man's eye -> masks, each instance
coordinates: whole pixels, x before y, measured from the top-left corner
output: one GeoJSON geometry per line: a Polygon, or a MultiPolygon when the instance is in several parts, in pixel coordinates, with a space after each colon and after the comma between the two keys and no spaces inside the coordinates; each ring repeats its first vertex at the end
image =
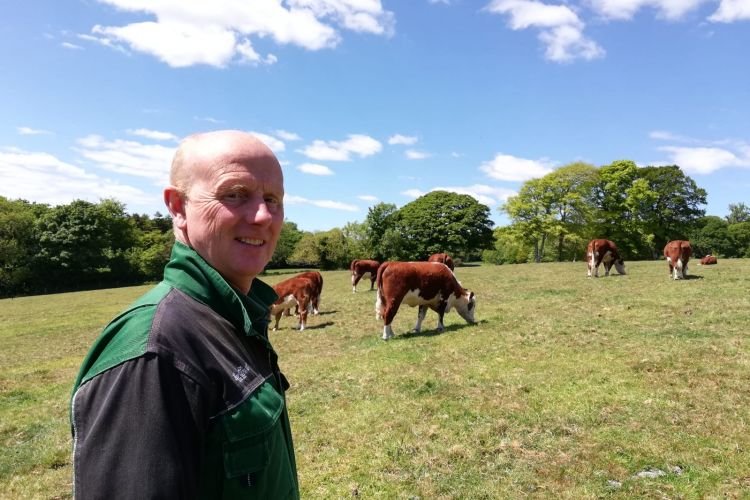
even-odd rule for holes
{"type": "Polygon", "coordinates": [[[239,202],[243,201],[247,199],[247,195],[245,193],[241,192],[231,192],[222,196],[222,200],[229,202],[239,202]]]}

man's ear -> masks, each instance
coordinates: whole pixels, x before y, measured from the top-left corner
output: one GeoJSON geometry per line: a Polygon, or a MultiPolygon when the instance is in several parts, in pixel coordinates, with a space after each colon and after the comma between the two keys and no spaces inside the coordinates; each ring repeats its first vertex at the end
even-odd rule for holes
{"type": "Polygon", "coordinates": [[[184,232],[186,225],[186,209],[185,196],[177,187],[169,185],[165,188],[163,194],[165,204],[176,228],[177,228],[184,232]]]}

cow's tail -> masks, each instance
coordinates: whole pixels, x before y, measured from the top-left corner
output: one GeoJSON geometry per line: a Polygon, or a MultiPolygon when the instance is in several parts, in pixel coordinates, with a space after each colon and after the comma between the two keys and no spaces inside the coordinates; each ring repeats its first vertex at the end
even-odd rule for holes
{"type": "Polygon", "coordinates": [[[386,268],[389,262],[383,262],[378,268],[376,276],[376,300],[375,307],[376,319],[382,319],[383,315],[382,314],[384,299],[383,294],[382,279],[382,275],[386,268]]]}
{"type": "Polygon", "coordinates": [[[351,261],[350,266],[350,270],[353,274],[354,273],[356,265],[356,264],[358,261],[358,259],[355,259],[351,261]]]}

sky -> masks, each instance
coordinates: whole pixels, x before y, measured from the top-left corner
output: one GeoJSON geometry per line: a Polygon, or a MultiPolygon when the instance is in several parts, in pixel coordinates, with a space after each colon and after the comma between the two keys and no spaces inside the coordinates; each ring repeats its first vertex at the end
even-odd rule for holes
{"type": "Polygon", "coordinates": [[[285,217],[304,231],[326,230],[365,220],[370,207],[382,202],[402,206],[431,191],[441,189],[471,195],[490,208],[493,221],[500,226],[510,223],[499,207],[527,181],[579,160],[599,167],[626,158],[642,166],[676,164],[708,193],[706,214],[724,217],[730,203],[750,203],[750,0],[211,0],[37,0],[3,3],[4,21],[0,23],[0,196],[57,205],[81,199],[93,202],[112,197],[124,203],[129,213],[167,213],[161,199],[173,153],[181,139],[201,130],[238,129],[254,133],[274,150],[285,172],[285,217]]]}

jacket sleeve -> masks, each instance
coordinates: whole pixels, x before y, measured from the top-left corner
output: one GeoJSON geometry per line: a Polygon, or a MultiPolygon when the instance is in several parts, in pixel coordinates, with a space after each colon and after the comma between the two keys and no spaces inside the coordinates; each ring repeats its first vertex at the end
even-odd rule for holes
{"type": "Polygon", "coordinates": [[[121,364],[98,375],[79,387],[73,397],[71,415],[74,443],[73,461],[74,473],[74,494],[77,499],[100,498],[192,498],[196,496],[200,454],[206,412],[200,387],[171,364],[155,355],[149,354],[121,364]]]}

